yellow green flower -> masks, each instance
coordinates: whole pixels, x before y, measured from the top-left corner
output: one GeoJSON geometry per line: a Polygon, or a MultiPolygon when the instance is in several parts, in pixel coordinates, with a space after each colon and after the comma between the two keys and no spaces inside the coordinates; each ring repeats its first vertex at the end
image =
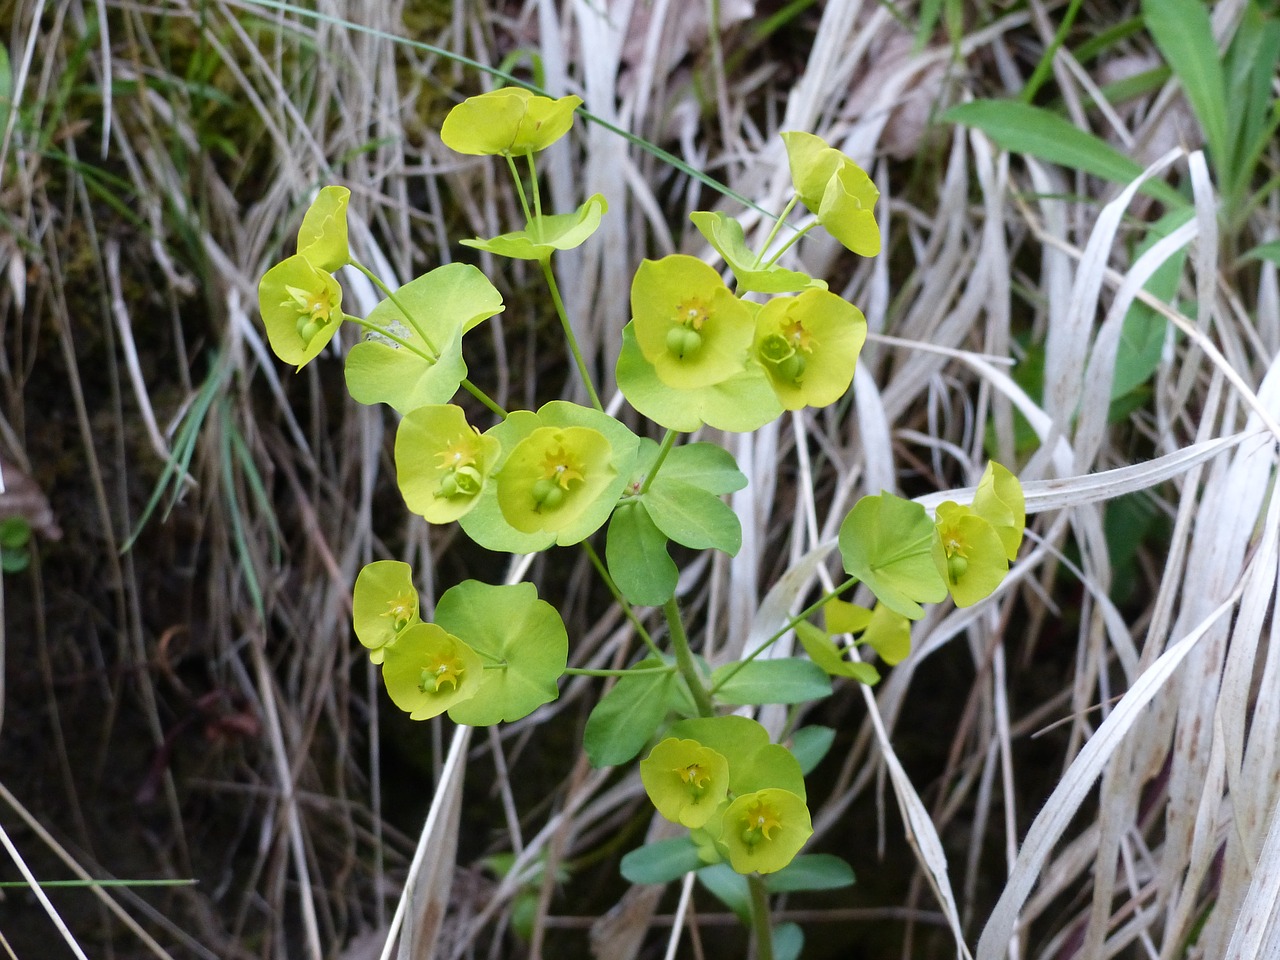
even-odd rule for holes
{"type": "Polygon", "coordinates": [[[1008,560],[1012,562],[1016,558],[1025,527],[1025,500],[1021,485],[1015,476],[1001,464],[991,461],[987,466],[977,488],[972,505],[975,512],[988,521],[1000,536],[1008,560]]]}
{"type": "Polygon", "coordinates": [[[429,719],[475,696],[480,686],[483,673],[483,663],[480,657],[470,646],[433,623],[417,623],[407,628],[386,651],[383,667],[383,678],[391,699],[414,720],[429,719]]]}
{"type": "Polygon", "coordinates": [[[441,130],[442,141],[454,151],[469,155],[521,155],[545,149],[565,134],[572,126],[574,110],[584,101],[574,95],[553,99],[537,95],[522,87],[507,87],[467,99],[453,108],[446,117],[441,130]]]}
{"type": "Polygon", "coordinates": [[[578,542],[601,525],[613,507],[613,502],[602,496],[614,483],[619,474],[613,463],[614,453],[608,439],[601,432],[589,427],[573,426],[566,427],[544,426],[535,429],[514,447],[497,476],[497,499],[504,518],[516,530],[526,533],[546,532],[555,534],[562,545],[578,542]]]}
{"type": "Polygon", "coordinates": [[[813,832],[810,814],[803,799],[790,791],[778,788],[767,788],[737,797],[724,813],[720,840],[727,848],[731,866],[738,873],[770,873],[781,869],[791,862],[813,832]]]}
{"type": "Polygon", "coordinates": [[[874,206],[879,196],[878,190],[865,172],[846,155],[830,147],[819,137],[805,132],[785,132],[781,134],[786,146],[794,186],[801,200],[830,234],[848,249],[862,256],[876,256],[881,246],[880,230],[874,216],[874,206]]]}
{"type": "Polygon", "coordinates": [[[364,566],[357,577],[353,592],[353,625],[359,642],[370,650],[370,660],[375,663],[382,663],[385,652],[409,626],[419,622],[419,597],[412,581],[412,571],[409,564],[398,561],[384,560],[370,563],[364,566]]]}
{"type": "Polygon", "coordinates": [[[729,786],[729,763],[722,754],[691,739],[667,738],[656,745],[647,757],[640,762],[640,774],[645,790],[660,814],[669,820],[691,828],[703,827],[726,798],[729,786]]]}
{"type": "Polygon", "coordinates": [[[395,446],[395,457],[398,485],[409,509],[432,523],[447,523],[458,519],[474,507],[500,452],[500,442],[492,436],[481,435],[467,423],[464,412],[455,404],[421,406],[406,415],[398,428],[395,446]]]}
{"type": "Polygon", "coordinates": [[[332,275],[300,254],[289,257],[272,267],[262,278],[259,285],[259,304],[272,349],[281,360],[300,368],[316,357],[333,338],[343,320],[341,289],[332,275]]]}
{"type": "Polygon", "coordinates": [[[971,509],[948,500],[938,505],[936,513],[936,535],[932,550],[935,566],[944,579],[957,607],[971,606],[990,595],[999,585],[1007,572],[1008,564],[1004,546],[998,533],[990,523],[971,509]]]}
{"type": "Polygon", "coordinates": [[[821,408],[833,403],[847,391],[852,380],[857,357],[866,337],[866,320],[860,310],[838,296],[825,290],[812,289],[795,296],[774,298],[761,307],[756,319],[754,351],[783,407],[789,410],[797,410],[807,406],[821,408]]]}
{"type": "Polygon", "coordinates": [[[307,259],[319,269],[332,273],[349,262],[348,230],[346,216],[350,193],[350,189],[339,186],[327,186],[321,189],[304,216],[297,238],[297,253],[307,259]]]}

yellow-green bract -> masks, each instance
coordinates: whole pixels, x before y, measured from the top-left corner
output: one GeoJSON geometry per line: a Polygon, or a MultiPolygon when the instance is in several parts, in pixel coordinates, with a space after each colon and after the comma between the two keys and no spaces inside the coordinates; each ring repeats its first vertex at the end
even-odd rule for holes
{"type": "Polygon", "coordinates": [[[830,147],[819,137],[805,132],[785,132],[781,134],[785,143],[794,186],[801,200],[817,217],[822,226],[839,242],[854,253],[868,257],[878,255],[881,247],[880,231],[875,219],[874,208],[879,192],[866,173],[846,155],[830,147]]]}
{"type": "Polygon", "coordinates": [[[737,797],[724,813],[720,840],[727,848],[731,866],[739,873],[771,873],[781,869],[791,862],[813,832],[810,815],[804,800],[787,790],[776,788],[767,788],[737,797]]]}
{"type": "Polygon", "coordinates": [[[471,155],[520,155],[545,149],[565,134],[572,126],[574,110],[583,102],[578,96],[568,96],[557,99],[539,96],[521,87],[506,87],[467,99],[453,108],[446,117],[441,130],[441,140],[456,152],[471,155]]]}
{"type": "Polygon", "coordinates": [[[398,427],[395,444],[395,457],[398,485],[409,509],[432,523],[446,523],[458,519],[474,507],[500,452],[500,444],[494,437],[482,435],[469,425],[461,408],[453,404],[420,406],[405,416],[398,427]]]}
{"type": "Polygon", "coordinates": [[[946,500],[937,507],[937,535],[932,550],[936,568],[945,581],[957,607],[971,606],[990,595],[999,585],[1007,572],[1008,562],[1000,536],[990,523],[970,508],[946,500]]]}
{"type": "Polygon", "coordinates": [[[667,819],[690,828],[701,827],[709,821],[727,795],[729,784],[729,767],[725,757],[711,748],[689,739],[667,738],[657,744],[646,758],[640,762],[640,775],[646,791],[660,814],[667,819]]]}
{"type": "Polygon", "coordinates": [[[484,672],[482,659],[469,645],[434,623],[417,623],[407,628],[385,652],[383,678],[390,696],[394,703],[416,720],[428,719],[476,696],[480,688],[484,672]]]}
{"type": "Polygon", "coordinates": [[[370,563],[364,566],[357,577],[353,593],[353,625],[359,642],[369,650],[372,663],[383,663],[385,650],[410,626],[419,622],[419,596],[412,582],[412,571],[409,564],[398,561],[384,560],[370,563]]]}
{"type": "Polygon", "coordinates": [[[793,297],[776,297],[762,306],[757,314],[754,338],[755,353],[783,407],[788,410],[797,410],[807,406],[821,408],[833,403],[847,391],[852,380],[857,358],[866,337],[866,320],[860,310],[838,296],[825,290],[812,289],[793,297]]]}
{"type": "Polygon", "coordinates": [[[283,361],[301,368],[317,356],[334,337],[343,319],[341,289],[332,275],[316,266],[303,255],[294,255],[270,268],[259,283],[259,305],[273,352],[283,361]]]}

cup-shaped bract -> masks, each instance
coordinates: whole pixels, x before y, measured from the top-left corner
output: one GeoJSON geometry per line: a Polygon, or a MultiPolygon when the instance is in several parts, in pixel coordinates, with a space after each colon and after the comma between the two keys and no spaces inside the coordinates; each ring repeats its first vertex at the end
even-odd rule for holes
{"type": "Polygon", "coordinates": [[[797,410],[807,406],[822,408],[836,401],[847,391],[852,380],[857,358],[866,337],[866,319],[859,309],[838,296],[825,290],[812,289],[793,297],[776,297],[764,305],[757,314],[754,345],[755,356],[768,375],[771,384],[785,410],[797,410]]]}
{"type": "Polygon", "coordinates": [[[792,792],[777,788],[767,788],[737,797],[725,811],[720,840],[727,848],[731,866],[738,874],[771,873],[781,869],[791,862],[813,832],[810,814],[804,800],[792,792]]]}
{"type": "Polygon", "coordinates": [[[511,232],[487,239],[466,239],[459,241],[463,245],[513,259],[535,260],[546,263],[556,251],[573,249],[581,245],[594,234],[608,208],[607,199],[598,193],[591,196],[571,214],[546,214],[534,217],[522,231],[511,232]]]}
{"type": "Polygon", "coordinates": [[[875,256],[881,251],[881,235],[873,210],[880,193],[867,174],[845,154],[829,146],[820,137],[804,132],[783,132],[782,137],[786,146],[794,187],[801,200],[830,234],[846,248],[862,256],[875,256]]]}
{"type": "Polygon", "coordinates": [[[297,238],[297,252],[318,268],[330,272],[335,271],[349,262],[348,230],[346,216],[350,193],[348,188],[337,186],[327,186],[321,189],[304,216],[297,238]]]}
{"type": "Polygon", "coordinates": [[[409,509],[432,523],[442,524],[457,520],[475,506],[500,453],[500,443],[495,437],[480,434],[468,424],[461,408],[452,404],[422,406],[408,413],[398,427],[395,444],[395,458],[398,485],[409,509]]]}
{"type": "Polygon", "coordinates": [[[272,349],[281,360],[300,369],[317,356],[333,338],[343,320],[341,288],[330,273],[318,267],[302,255],[295,255],[285,259],[268,270],[259,283],[259,305],[272,349]]]}
{"type": "Polygon", "coordinates": [[[991,460],[987,466],[977,488],[972,504],[973,510],[989,522],[1000,536],[1008,560],[1012,562],[1016,558],[1025,527],[1025,496],[1018,480],[1007,468],[991,460]]]}
{"type": "Polygon", "coordinates": [[[935,566],[944,579],[957,607],[971,606],[990,595],[1002,581],[1009,568],[1005,548],[996,529],[985,519],[970,508],[948,501],[938,504],[936,515],[936,535],[932,550],[935,566]]]}
{"type": "Polygon", "coordinates": [[[638,347],[664,384],[678,390],[694,390],[725,381],[744,369],[754,332],[754,306],[734,296],[714,269],[695,257],[676,254],[657,261],[645,260],[635,273],[631,290],[633,326],[638,347]]]}
{"type": "Polygon", "coordinates": [[[445,145],[457,152],[469,155],[522,155],[543,150],[568,132],[573,122],[574,111],[583,101],[578,96],[568,96],[557,99],[536,95],[522,87],[506,87],[467,99],[450,110],[442,126],[441,137],[445,145]]]}
{"type": "Polygon", "coordinates": [[[383,662],[385,652],[409,626],[419,622],[419,597],[412,581],[412,570],[409,564],[400,561],[382,560],[366,564],[357,576],[353,592],[353,625],[359,642],[370,651],[370,660],[375,663],[383,662]]]}
{"type": "Polygon", "coordinates": [[[415,720],[428,719],[474,697],[479,689],[484,671],[483,660],[470,646],[435,623],[419,623],[409,626],[387,650],[383,665],[383,678],[392,701],[415,720]]]}
{"type": "Polygon", "coordinates": [[[727,759],[718,752],[694,740],[673,738],[661,740],[640,764],[641,779],[647,793],[660,814],[668,820],[692,828],[701,827],[707,823],[727,796],[729,785],[729,768],[727,759]]]}
{"type": "Polygon", "coordinates": [[[524,533],[553,532],[561,545],[579,542],[604,523],[617,499],[604,496],[618,476],[613,450],[606,435],[592,428],[580,426],[543,426],[534,430],[514,447],[497,476],[497,497],[503,516],[512,527],[524,533]]]}

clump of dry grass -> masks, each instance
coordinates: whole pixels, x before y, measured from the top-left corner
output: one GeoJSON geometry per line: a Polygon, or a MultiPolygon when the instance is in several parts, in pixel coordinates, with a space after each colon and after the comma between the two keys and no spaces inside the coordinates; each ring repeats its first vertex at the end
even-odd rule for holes
{"type": "MultiPolygon", "coordinates": [[[[425,598],[464,575],[517,576],[522,572],[404,516],[389,476],[387,413],[347,403],[333,359],[293,377],[268,356],[256,318],[255,289],[318,183],[350,185],[357,256],[400,282],[457,254],[459,236],[495,234],[514,206],[488,167],[447,154],[432,131],[453,99],[490,81],[441,50],[492,66],[514,51],[535,51],[547,90],[580,93],[595,118],[663,147],[764,210],[778,210],[788,181],[777,129],[812,129],[868,166],[881,189],[887,254],[857,265],[818,240],[799,246],[803,266],[864,309],[874,330],[845,409],[787,417],[754,435],[727,439],[751,485],[733,498],[744,528],[743,551],[689,568],[682,599],[701,615],[703,652],[715,662],[736,658],[827,574],[833,534],[857,495],[884,489],[962,499],[990,451],[1022,470],[1034,538],[996,598],[968,611],[939,606],[914,628],[914,654],[874,690],[843,691],[812,715],[841,729],[814,793],[815,848],[845,855],[862,881],[845,900],[801,907],[797,917],[881,956],[1254,958],[1279,949],[1270,909],[1278,894],[1274,597],[1280,517],[1271,493],[1279,434],[1280,299],[1274,265],[1238,266],[1219,252],[1277,236],[1275,194],[1229,239],[1218,234],[1214,188],[1200,153],[1151,151],[1149,176],[1189,182],[1198,216],[1138,258],[1129,236],[1157,212],[1140,194],[998,150],[981,134],[926,122],[940,108],[975,94],[1019,93],[1051,37],[1064,5],[1035,5],[914,47],[915,6],[830,3],[762,28],[759,12],[724,4],[716,30],[690,5],[530,5],[497,11],[406,2],[328,4],[318,13],[267,3],[15,2],[2,8],[14,92],[0,151],[4,460],[45,488],[65,538],[38,544],[30,572],[5,577],[6,694],[0,779],[5,845],[30,879],[197,878],[196,887],[51,889],[41,903],[73,953],[206,957],[365,956],[416,955],[711,955],[719,907],[694,888],[623,890],[611,839],[652,836],[635,778],[590,769],[575,743],[597,681],[568,681],[557,704],[487,736],[382,716],[374,675],[348,635],[350,585],[363,562],[391,554],[427,571],[425,598]],[[1121,323],[1150,269],[1189,248],[1174,304],[1150,302],[1174,327],[1144,403],[1113,423],[1108,404],[1121,323]],[[1163,520],[1117,572],[1114,501],[1136,496],[1163,520]],[[1042,345],[1044,393],[1033,397],[1010,374],[1042,345]],[[515,905],[533,903],[529,946],[509,933],[515,905]],[[485,853],[516,854],[504,878],[478,868],[485,853]],[[1118,604],[1117,573],[1133,584],[1118,604]]],[[[586,123],[546,166],[555,207],[575,205],[584,186],[607,195],[611,212],[592,244],[557,263],[567,305],[588,357],[610,372],[638,260],[677,249],[706,255],[683,215],[701,205],[744,210],[602,124],[586,123]]],[[[543,313],[518,268],[482,262],[508,294],[509,310],[491,325],[491,379],[498,401],[528,405],[566,390],[565,364],[546,362],[543,313]]],[[[571,625],[575,666],[623,666],[632,627],[604,603],[584,564],[555,555],[532,562],[571,625]]],[[[1060,49],[1052,77],[1080,124],[1108,60],[1151,55],[1140,35],[1084,66],[1060,49]]],[[[1157,142],[1180,101],[1173,85],[1104,118],[1126,149],[1157,142]]],[[[55,935],[44,922],[11,928],[0,905],[0,925],[20,957],[55,935]]],[[[373,306],[374,290],[344,276],[353,313],[373,306]]],[[[748,231],[769,228],[747,207],[748,231]]]]}

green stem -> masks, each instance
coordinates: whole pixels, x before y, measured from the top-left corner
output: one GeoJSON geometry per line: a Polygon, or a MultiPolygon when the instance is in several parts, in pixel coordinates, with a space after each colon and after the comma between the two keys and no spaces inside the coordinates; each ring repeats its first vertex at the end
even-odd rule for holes
{"type": "Polygon", "coordinates": [[[756,955],[757,960],[774,960],[771,925],[765,881],[761,875],[752,873],[747,877],[751,898],[751,915],[756,955]]]}
{"type": "Polygon", "coordinates": [[[668,428],[661,442],[660,448],[654,463],[648,472],[639,491],[641,495],[648,491],[661,466],[674,445],[678,432],[668,428]]]}
{"type": "Polygon", "coordinates": [[[584,540],[582,546],[588,557],[612,595],[643,641],[657,658],[663,659],[663,654],[637,616],[629,603],[622,594],[598,554],[588,541],[584,540]]]}
{"type": "Polygon", "coordinates": [[[529,208],[523,183],[517,169],[514,157],[508,153],[503,155],[506,160],[518,195],[519,201],[527,223],[533,223],[533,218],[529,208]]]}
{"type": "MultiPolygon", "coordinates": [[[[799,195],[794,193],[791,199],[776,220],[760,252],[756,257],[755,266],[759,267],[765,255],[775,240],[777,235],[785,223],[788,216],[799,201],[799,195]]],[[[777,255],[770,260],[770,264],[776,262],[777,255]]]]}
{"type": "Polygon", "coordinates": [[[351,259],[347,262],[361,272],[382,291],[387,298],[395,305],[404,316],[406,320],[430,350],[438,359],[440,351],[431,340],[410,312],[389,287],[369,269],[354,259],[351,259]]]}
{"type": "Polygon", "coordinates": [[[771,266],[778,261],[781,256],[802,237],[817,225],[817,220],[800,230],[799,230],[790,238],[781,247],[768,262],[767,266],[771,266]]]}
{"type": "Polygon", "coordinates": [[[539,235],[538,240],[542,239],[540,230],[542,213],[540,199],[540,190],[533,153],[530,151],[525,154],[526,160],[529,170],[531,188],[533,196],[534,208],[534,215],[539,225],[539,235]]]}
{"type": "Polygon", "coordinates": [[[662,666],[660,667],[647,667],[635,669],[606,669],[568,668],[564,669],[564,675],[599,677],[617,677],[632,676],[648,672],[671,673],[676,669],[672,666],[662,666]]]}
{"type": "Polygon", "coordinates": [[[815,613],[829,600],[860,582],[856,577],[851,577],[826,593],[812,604],[791,618],[776,632],[745,657],[725,670],[725,675],[721,677],[712,689],[712,694],[725,684],[747,663],[752,661],[764,652],[798,623],[815,613]]]}
{"type": "Polygon", "coordinates": [[[674,597],[663,605],[676,658],[676,665],[685,679],[700,715],[704,717],[714,716],[714,708],[709,694],[704,685],[691,651],[677,602],[674,597]]]}
{"type": "Polygon", "coordinates": [[[468,379],[463,379],[460,385],[474,397],[500,418],[505,419],[508,415],[507,411],[491,398],[487,394],[468,379]]]}
{"type": "Polygon", "coordinates": [[[603,413],[604,409],[595,388],[571,326],[548,258],[539,261],[541,268],[550,290],[554,305],[576,365],[593,405],[598,410],[603,413]]]}

